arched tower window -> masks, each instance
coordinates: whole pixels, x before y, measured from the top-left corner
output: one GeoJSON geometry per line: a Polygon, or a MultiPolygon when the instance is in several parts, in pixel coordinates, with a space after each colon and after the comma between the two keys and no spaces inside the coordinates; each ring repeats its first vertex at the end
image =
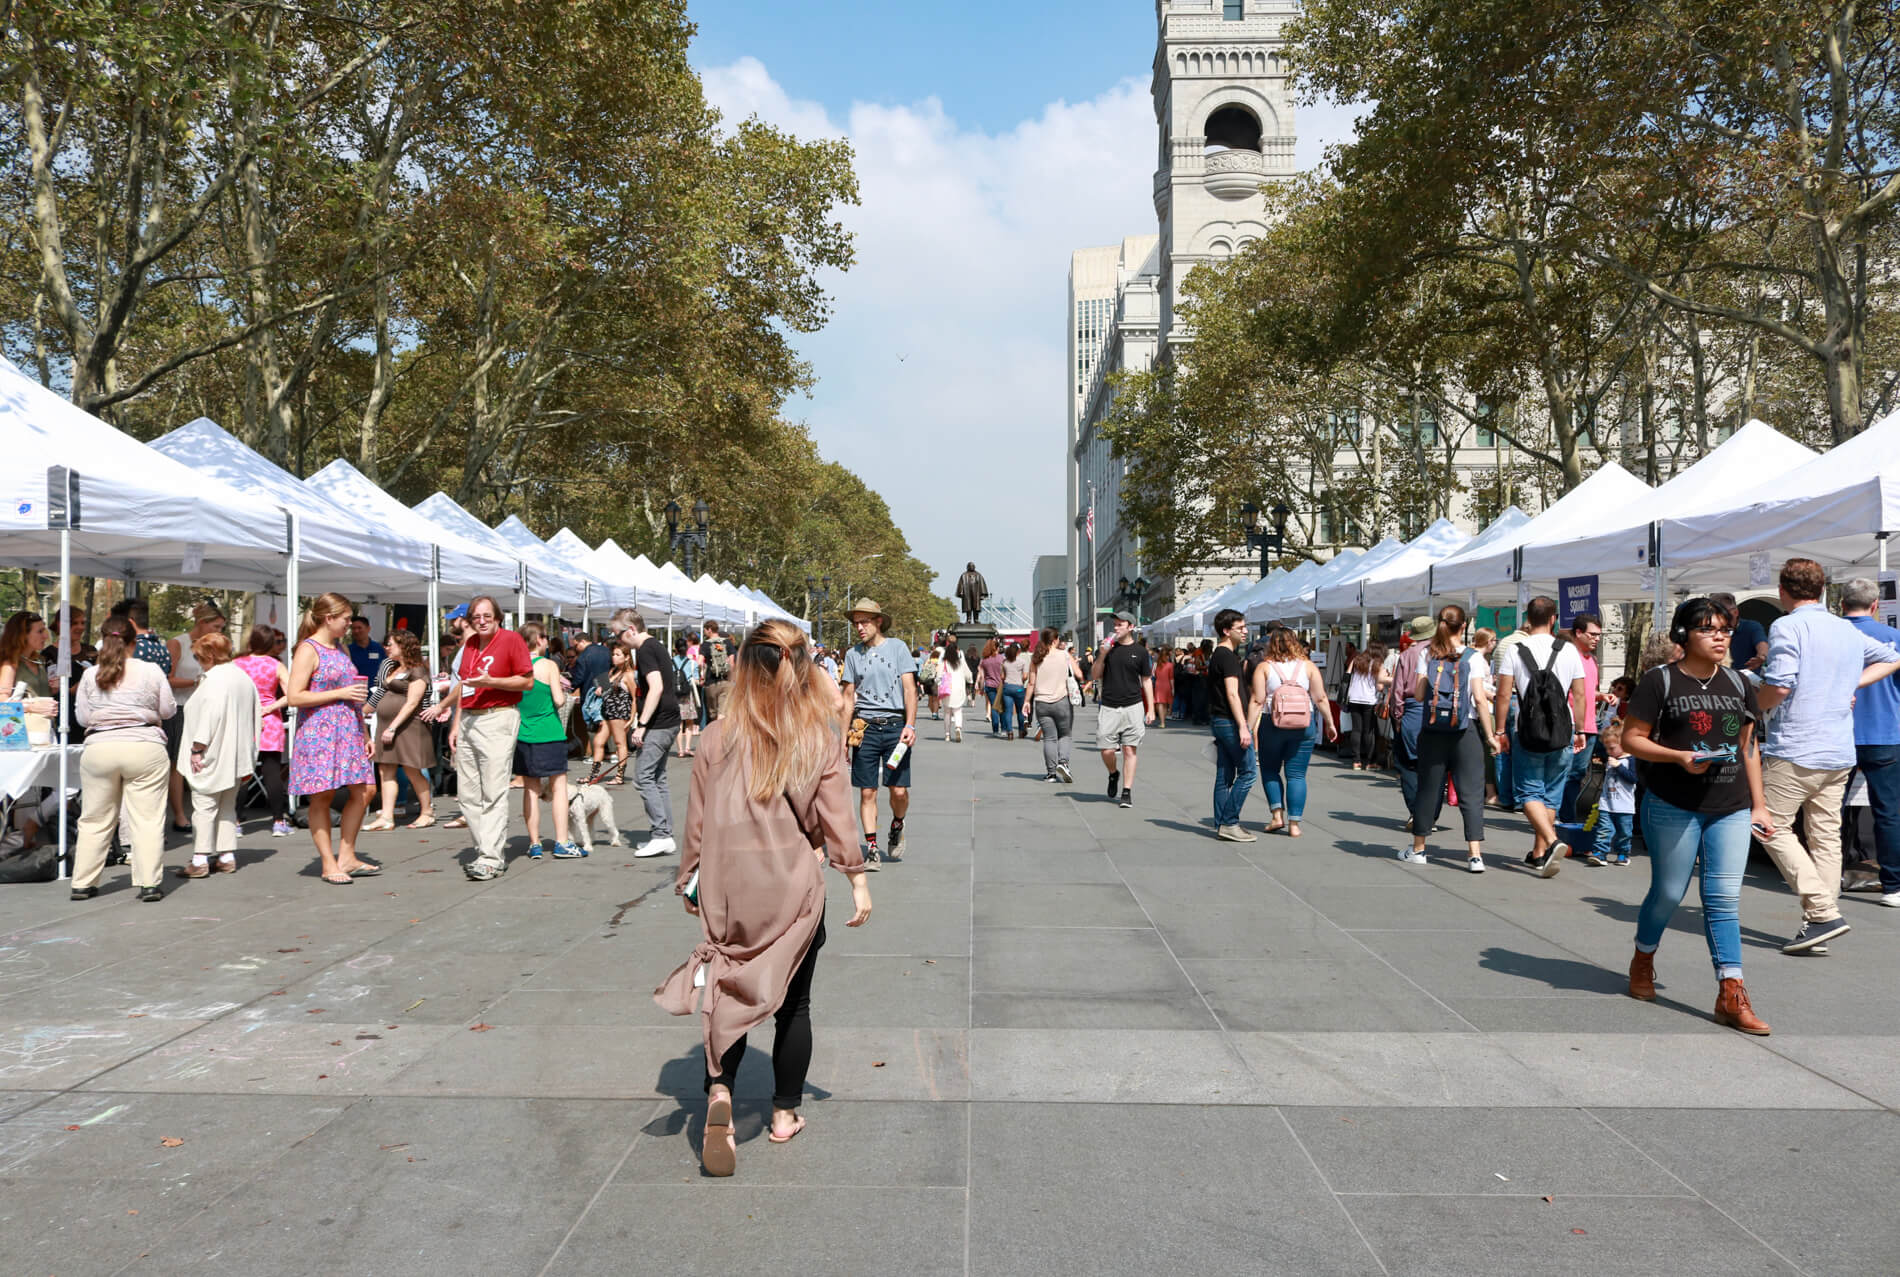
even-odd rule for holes
{"type": "Polygon", "coordinates": [[[1216,110],[1208,119],[1205,126],[1206,150],[1247,150],[1260,153],[1263,130],[1258,118],[1243,106],[1229,105],[1216,110]]]}

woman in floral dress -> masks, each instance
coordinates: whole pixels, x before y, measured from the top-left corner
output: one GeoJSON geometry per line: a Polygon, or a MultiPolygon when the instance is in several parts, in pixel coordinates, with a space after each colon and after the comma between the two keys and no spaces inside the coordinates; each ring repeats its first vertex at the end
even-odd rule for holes
{"type": "Polygon", "coordinates": [[[292,662],[288,701],[301,712],[294,737],[289,792],[309,797],[309,827],[320,858],[323,881],[337,886],[380,873],[382,866],[358,859],[354,847],[373,788],[373,771],[360,708],[367,695],[367,680],[360,679],[341,641],[349,629],[354,608],[351,601],[331,592],[314,600],[303,623],[292,662]],[[339,848],[332,852],[331,808],[338,791],[344,794],[339,848]]]}

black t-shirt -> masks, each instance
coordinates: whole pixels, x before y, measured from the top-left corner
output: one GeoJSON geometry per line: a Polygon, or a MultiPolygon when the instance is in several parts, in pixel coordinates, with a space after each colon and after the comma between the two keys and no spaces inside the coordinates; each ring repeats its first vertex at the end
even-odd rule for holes
{"type": "Polygon", "coordinates": [[[648,674],[660,674],[662,692],[658,705],[645,727],[655,729],[676,728],[682,724],[678,700],[673,684],[674,669],[658,638],[648,637],[635,651],[636,673],[636,686],[634,690],[634,720],[637,724],[643,713],[650,686],[648,674]]]}
{"type": "Polygon", "coordinates": [[[1224,646],[1217,645],[1210,659],[1209,676],[1211,704],[1210,711],[1213,716],[1232,719],[1233,715],[1226,692],[1225,680],[1231,676],[1237,683],[1237,694],[1244,714],[1250,691],[1242,660],[1238,653],[1224,646]]]}
{"type": "Polygon", "coordinates": [[[1119,708],[1143,703],[1141,681],[1152,676],[1153,663],[1150,653],[1138,643],[1112,644],[1105,657],[1101,679],[1101,703],[1104,707],[1119,708]]]}
{"type": "Polygon", "coordinates": [[[1647,790],[1674,807],[1704,815],[1719,815],[1750,808],[1751,802],[1745,770],[1740,755],[1740,740],[1745,723],[1761,721],[1755,690],[1732,669],[1719,666],[1707,687],[1672,664],[1653,668],[1641,678],[1629,704],[1629,717],[1652,724],[1652,740],[1666,748],[1687,750],[1735,746],[1738,758],[1733,763],[1716,763],[1699,777],[1672,763],[1639,763],[1639,773],[1647,790]]]}

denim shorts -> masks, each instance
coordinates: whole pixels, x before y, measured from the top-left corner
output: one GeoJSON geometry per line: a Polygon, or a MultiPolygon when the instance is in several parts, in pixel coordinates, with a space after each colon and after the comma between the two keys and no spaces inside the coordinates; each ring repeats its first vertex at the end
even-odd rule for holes
{"type": "Polygon", "coordinates": [[[866,727],[860,744],[852,753],[852,785],[860,790],[877,788],[880,784],[894,788],[908,788],[910,784],[911,762],[915,747],[909,750],[896,768],[886,767],[885,763],[899,743],[904,727],[903,716],[866,718],[866,727]]]}
{"type": "Polygon", "coordinates": [[[1555,812],[1561,805],[1565,786],[1571,776],[1572,752],[1568,746],[1546,752],[1537,752],[1524,748],[1513,733],[1510,755],[1512,779],[1516,801],[1519,807],[1528,802],[1540,803],[1555,812]]]}

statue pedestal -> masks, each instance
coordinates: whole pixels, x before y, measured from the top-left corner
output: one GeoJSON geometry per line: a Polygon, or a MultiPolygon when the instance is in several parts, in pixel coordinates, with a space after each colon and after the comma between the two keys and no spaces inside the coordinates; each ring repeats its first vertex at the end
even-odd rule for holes
{"type": "Polygon", "coordinates": [[[993,625],[979,622],[959,621],[950,632],[954,635],[958,646],[966,651],[974,646],[980,654],[983,646],[990,640],[996,637],[997,631],[993,625]]]}

